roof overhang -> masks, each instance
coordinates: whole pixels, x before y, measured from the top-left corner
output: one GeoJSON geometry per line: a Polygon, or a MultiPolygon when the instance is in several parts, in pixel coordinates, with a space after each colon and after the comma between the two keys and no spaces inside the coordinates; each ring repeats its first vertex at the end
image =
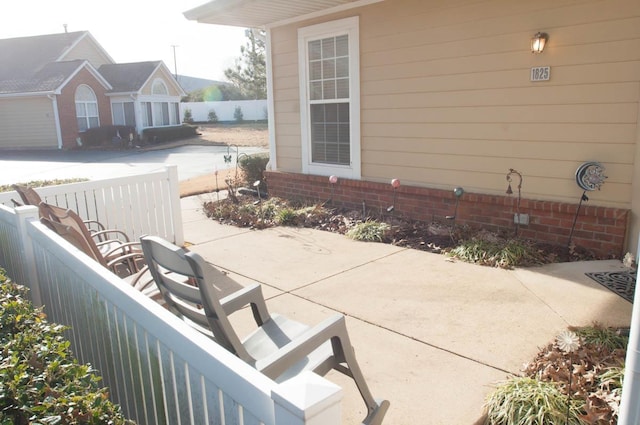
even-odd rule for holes
{"type": "Polygon", "coordinates": [[[253,28],[270,28],[317,17],[379,2],[385,0],[298,0],[294,1],[288,0],[213,0],[198,7],[184,12],[184,16],[188,19],[202,23],[253,28]]]}

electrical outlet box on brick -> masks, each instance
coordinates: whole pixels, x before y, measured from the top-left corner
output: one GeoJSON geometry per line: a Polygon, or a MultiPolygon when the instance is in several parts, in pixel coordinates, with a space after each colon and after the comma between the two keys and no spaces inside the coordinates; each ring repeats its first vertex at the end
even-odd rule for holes
{"type": "Polygon", "coordinates": [[[524,225],[528,225],[529,223],[529,215],[527,214],[514,214],[514,223],[517,224],[524,225]]]}

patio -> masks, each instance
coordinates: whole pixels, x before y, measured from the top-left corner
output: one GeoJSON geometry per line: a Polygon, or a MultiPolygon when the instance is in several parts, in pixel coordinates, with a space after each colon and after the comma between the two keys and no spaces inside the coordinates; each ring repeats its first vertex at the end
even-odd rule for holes
{"type": "MultiPolygon", "coordinates": [[[[270,309],[309,323],[316,323],[335,311],[345,314],[356,351],[374,395],[390,399],[391,405],[384,423],[395,424],[472,424],[480,417],[482,405],[493,384],[520,370],[542,347],[569,325],[589,325],[596,321],[605,325],[629,327],[632,305],[587,277],[585,272],[623,270],[618,260],[553,264],[542,267],[509,271],[450,261],[445,256],[380,244],[356,242],[328,232],[283,227],[257,231],[221,225],[201,214],[201,203],[213,195],[202,195],[181,200],[185,239],[191,249],[226,271],[242,285],[255,281],[261,283],[270,309]]],[[[355,423],[363,414],[360,398],[351,382],[336,373],[327,377],[345,390],[343,404],[343,423],[355,423]]],[[[248,316],[237,320],[237,326],[250,322],[248,316]]]]}
{"type": "MultiPolygon", "coordinates": [[[[336,311],[347,315],[347,325],[361,365],[374,396],[391,400],[385,424],[472,424],[480,417],[484,398],[492,389],[492,384],[516,372],[543,346],[569,325],[588,325],[595,321],[612,326],[630,326],[632,305],[587,277],[583,273],[622,270],[619,260],[558,264],[531,269],[508,271],[449,261],[445,256],[380,244],[356,242],[327,232],[282,227],[256,231],[220,225],[201,214],[201,202],[215,195],[203,195],[177,200],[175,169],[169,168],[166,173],[130,179],[68,185],[76,194],[53,194],[65,187],[42,190],[51,199],[86,207],[86,215],[114,192],[106,189],[117,182],[120,194],[138,195],[149,192],[145,204],[150,217],[168,216],[179,221],[171,227],[159,227],[165,220],[146,223],[141,218],[122,220],[121,207],[114,205],[101,213],[138,234],[166,234],[166,239],[183,242],[225,271],[242,286],[253,280],[262,284],[269,309],[313,325],[336,311]],[[93,190],[80,189],[93,184],[93,190]]],[[[69,336],[82,361],[90,361],[100,369],[115,398],[138,423],[175,423],[176,419],[220,418],[245,424],[308,423],[303,408],[296,411],[300,393],[324,382],[303,377],[292,386],[275,384],[116,278],[48,235],[38,223],[29,224],[38,212],[22,210],[15,229],[11,209],[0,208],[0,230],[6,237],[0,240],[0,262],[19,281],[40,281],[41,295],[50,319],[73,326],[69,336]],[[35,254],[33,263],[21,255],[30,250],[35,254]],[[26,244],[20,242],[14,231],[28,236],[26,244]]],[[[363,417],[364,407],[352,381],[332,372],[326,378],[342,388],[342,423],[355,423],[363,417]]],[[[247,310],[233,319],[240,332],[250,322],[247,310]]]]}

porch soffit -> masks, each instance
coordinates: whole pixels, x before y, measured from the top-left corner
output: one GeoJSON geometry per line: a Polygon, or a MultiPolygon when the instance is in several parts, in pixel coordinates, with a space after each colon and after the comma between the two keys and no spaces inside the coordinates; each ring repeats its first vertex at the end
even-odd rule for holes
{"type": "Polygon", "coordinates": [[[214,0],[183,13],[187,19],[203,23],[254,28],[271,27],[279,24],[297,21],[305,18],[347,9],[383,0],[248,0],[214,0]]]}

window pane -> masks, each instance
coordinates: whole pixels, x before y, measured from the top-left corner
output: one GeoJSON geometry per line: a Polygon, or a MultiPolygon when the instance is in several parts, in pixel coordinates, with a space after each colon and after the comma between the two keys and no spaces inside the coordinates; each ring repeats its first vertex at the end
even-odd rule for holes
{"type": "Polygon", "coordinates": [[[350,141],[350,136],[349,132],[350,128],[349,124],[339,124],[338,127],[338,142],[342,144],[348,144],[350,141]]]}
{"type": "Polygon", "coordinates": [[[334,59],[331,59],[327,60],[323,60],[322,63],[322,78],[324,79],[335,78],[336,70],[335,72],[336,63],[334,59]]]}
{"type": "Polygon", "coordinates": [[[327,38],[322,40],[322,58],[331,58],[335,57],[335,40],[332,36],[332,38],[327,38]]]}
{"type": "Polygon", "coordinates": [[[336,56],[348,56],[348,35],[343,35],[335,38],[336,44],[336,56]]]}
{"type": "Polygon", "coordinates": [[[344,78],[349,76],[349,62],[348,58],[340,58],[336,59],[336,77],[339,78],[344,78]]]}
{"type": "Polygon", "coordinates": [[[317,40],[309,42],[309,59],[312,60],[316,60],[321,59],[321,42],[320,40],[317,40]]]}
{"type": "Polygon", "coordinates": [[[87,113],[88,116],[97,116],[98,114],[97,107],[97,103],[90,102],[92,103],[86,103],[87,113]]]}
{"type": "Polygon", "coordinates": [[[336,105],[338,110],[338,114],[337,112],[338,117],[337,121],[341,122],[342,123],[349,123],[350,119],[349,112],[349,103],[341,103],[336,105]]]}
{"type": "Polygon", "coordinates": [[[86,111],[85,104],[83,103],[76,103],[76,116],[79,117],[86,117],[86,111]]]}
{"type": "Polygon", "coordinates": [[[325,125],[322,123],[318,124],[316,124],[312,125],[312,132],[311,137],[313,141],[320,142],[324,142],[325,140],[325,125]]]}
{"type": "Polygon", "coordinates": [[[326,122],[332,122],[334,123],[338,121],[338,110],[339,104],[326,104],[324,109],[326,118],[325,119],[326,122]]]}
{"type": "Polygon", "coordinates": [[[313,144],[312,157],[312,161],[315,162],[322,162],[320,163],[326,162],[326,157],[325,153],[324,144],[313,144]]]}
{"type": "Polygon", "coordinates": [[[323,98],[322,95],[322,83],[323,82],[320,81],[316,82],[311,82],[310,85],[310,99],[313,100],[320,100],[323,98]]]}
{"type": "Polygon", "coordinates": [[[90,117],[89,120],[89,128],[94,128],[99,126],[99,121],[97,117],[90,117]]]}
{"type": "Polygon", "coordinates": [[[85,118],[82,118],[78,117],[77,120],[78,131],[81,132],[86,131],[87,129],[87,123],[85,118]]]}
{"type": "Polygon", "coordinates": [[[120,103],[112,103],[112,108],[113,124],[116,125],[124,125],[124,116],[123,103],[119,102],[120,103]]]}
{"type": "Polygon", "coordinates": [[[131,126],[135,126],[135,120],[134,103],[132,102],[126,102],[128,103],[124,103],[124,107],[125,125],[131,126]]]}
{"type": "Polygon", "coordinates": [[[168,102],[163,102],[162,104],[161,102],[162,112],[162,124],[165,125],[170,125],[170,121],[169,112],[168,102]]]}
{"type": "Polygon", "coordinates": [[[347,79],[340,79],[336,80],[336,98],[347,99],[350,97],[349,90],[349,80],[347,79]]]}
{"type": "Polygon", "coordinates": [[[314,104],[316,105],[311,105],[310,111],[311,121],[312,123],[316,123],[320,122],[324,123],[325,119],[325,112],[324,114],[325,109],[323,105],[322,105],[314,104]]]}
{"type": "Polygon", "coordinates": [[[336,97],[336,91],[335,80],[329,80],[323,82],[323,99],[335,99],[336,97]]]}
{"type": "Polygon", "coordinates": [[[309,75],[310,73],[310,80],[320,80],[322,77],[322,62],[320,61],[314,61],[310,63],[309,75]]]}

